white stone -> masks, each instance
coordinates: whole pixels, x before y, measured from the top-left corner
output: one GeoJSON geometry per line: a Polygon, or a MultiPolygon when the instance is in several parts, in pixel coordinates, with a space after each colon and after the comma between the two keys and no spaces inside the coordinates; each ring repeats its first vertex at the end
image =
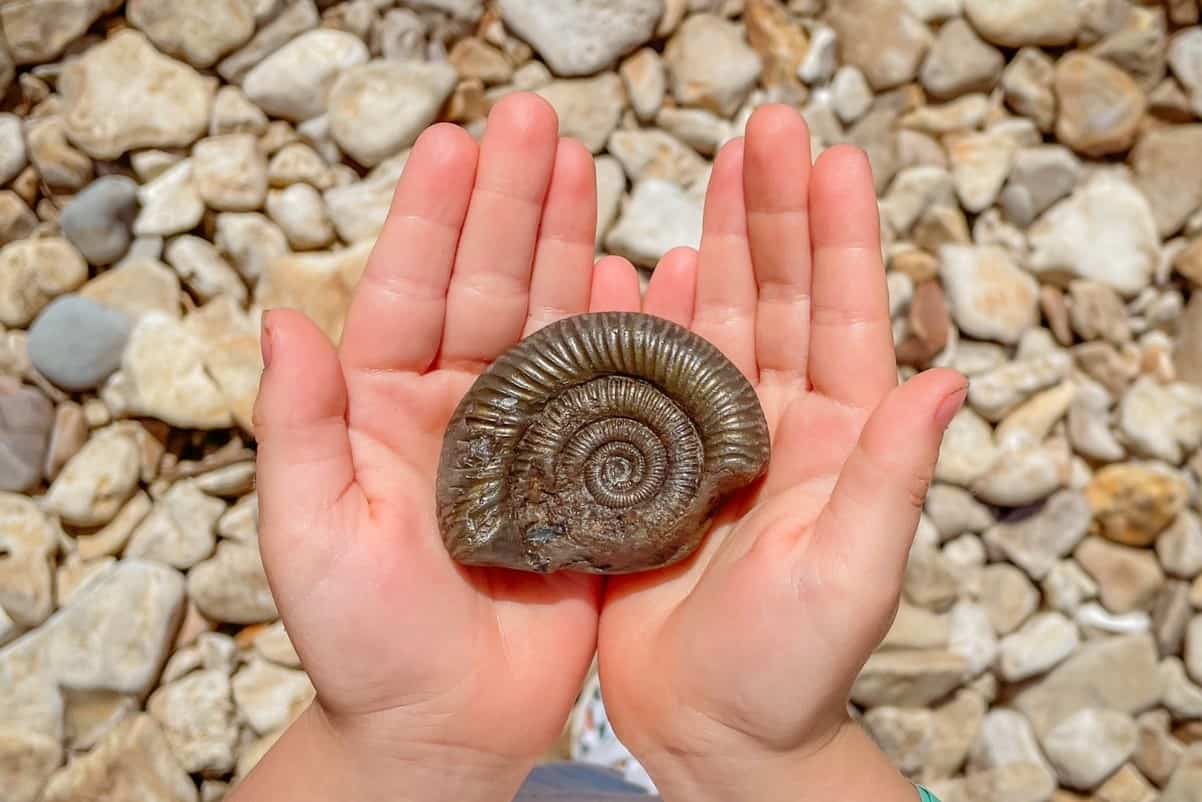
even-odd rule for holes
{"type": "MultiPolygon", "coordinates": [[[[0,608],[11,622],[23,628],[36,627],[46,620],[54,609],[54,577],[52,571],[53,559],[58,543],[56,527],[30,498],[11,493],[0,493],[0,556],[0,608]]],[[[4,724],[0,716],[0,730],[4,724]]],[[[0,637],[0,643],[8,639],[0,637]]]]}
{"type": "Polygon", "coordinates": [[[126,10],[128,21],[144,31],[158,48],[171,55],[182,58],[198,68],[209,68],[223,55],[247,41],[255,31],[255,21],[246,0],[219,0],[202,4],[187,0],[129,0],[126,10]]]}
{"type": "Polygon", "coordinates": [[[256,282],[267,264],[288,252],[288,244],[284,233],[266,217],[259,213],[221,213],[216,218],[214,242],[220,253],[230,260],[241,276],[250,284],[256,282]]]}
{"type": "Polygon", "coordinates": [[[550,0],[500,0],[498,8],[507,27],[530,44],[557,75],[570,77],[590,75],[613,65],[618,59],[651,39],[664,12],[664,0],[581,0],[567,4],[550,0]]]}
{"type": "Polygon", "coordinates": [[[1048,671],[1075,651],[1081,640],[1075,624],[1060,613],[1050,612],[1035,615],[1017,631],[1003,638],[1000,644],[999,665],[1002,678],[1009,682],[1017,682],[1048,671]]]}
{"type": "Polygon", "coordinates": [[[944,142],[961,206],[969,212],[980,213],[991,207],[997,199],[1009,175],[1018,143],[1004,130],[993,129],[983,132],[971,132],[949,135],[944,142]]]}
{"type": "Polygon", "coordinates": [[[36,316],[51,300],[80,286],[87,278],[87,263],[75,247],[64,237],[17,240],[0,249],[0,324],[23,328],[33,321],[36,316]]]}
{"type": "Polygon", "coordinates": [[[762,59],[747,43],[741,29],[733,23],[711,14],[697,14],[687,18],[665,49],[665,61],[669,70],[673,94],[678,102],[686,106],[700,106],[726,117],[733,115],[756,84],[763,67],[762,59]]]}
{"type": "Polygon", "coordinates": [[[326,191],[323,196],[328,214],[340,238],[345,242],[352,243],[374,239],[383,226],[398,182],[408,158],[408,151],[380,164],[362,181],[332,188],[326,191]]]}
{"type": "Polygon", "coordinates": [[[261,136],[268,128],[268,117],[249,100],[239,87],[227,85],[221,87],[216,94],[209,132],[210,136],[216,136],[234,133],[249,133],[261,136]]]}
{"type": "Polygon", "coordinates": [[[297,122],[325,113],[327,95],[335,79],[343,72],[368,60],[368,49],[362,40],[350,33],[328,29],[307,31],[281,47],[251,69],[244,78],[242,86],[248,98],[269,115],[297,122]]]}
{"type": "Polygon", "coordinates": [[[216,621],[247,624],[274,620],[278,615],[264,572],[257,543],[240,543],[233,541],[220,541],[215,556],[201,563],[190,571],[188,579],[188,591],[191,599],[205,616],[216,621]]]}
{"type": "Polygon", "coordinates": [[[267,189],[267,164],[256,137],[249,133],[234,133],[210,137],[198,142],[192,151],[193,185],[198,195],[209,207],[219,211],[251,211],[262,207],[267,189]]]}
{"type": "Polygon", "coordinates": [[[173,239],[164,251],[166,260],[189,288],[203,303],[219,296],[229,297],[242,304],[247,300],[248,290],[240,277],[220,255],[215,247],[206,240],[188,234],[173,239]]]}
{"type": "Polygon", "coordinates": [[[133,231],[137,236],[167,236],[188,231],[196,227],[203,217],[205,206],[194,184],[192,162],[184,159],[139,188],[138,195],[141,209],[135,221],[133,231]]]}
{"type": "Polygon", "coordinates": [[[1150,377],[1140,377],[1131,387],[1120,402],[1118,413],[1118,425],[1125,442],[1140,456],[1151,457],[1173,464],[1179,464],[1185,455],[1184,448],[1190,430],[1196,430],[1202,415],[1202,409],[1177,395],[1150,377]]]}
{"type": "Polygon", "coordinates": [[[953,317],[963,333],[973,337],[1011,344],[1016,343],[1026,330],[1038,323],[1038,284],[1033,278],[1015,265],[1007,253],[998,247],[949,246],[940,250],[940,276],[953,317]]]}
{"type": "Polygon", "coordinates": [[[657,179],[649,179],[636,185],[622,212],[619,220],[606,238],[606,246],[610,252],[626,257],[638,266],[653,267],[664,253],[678,246],[698,247],[701,240],[702,202],[692,194],[669,182],[657,179]]]}
{"type": "Polygon", "coordinates": [[[1069,44],[1074,40],[1081,23],[1077,0],[1012,0],[1003,4],[991,0],[964,0],[964,8],[969,21],[986,40],[1007,47],[1016,48],[1028,45],[1051,46],[1069,44]]]}
{"type": "Polygon", "coordinates": [[[853,65],[845,65],[836,72],[831,86],[832,107],[841,121],[846,124],[851,124],[857,121],[868,111],[874,99],[873,93],[862,71],[853,65]]]}
{"type": "Polygon", "coordinates": [[[238,729],[235,722],[231,683],[228,675],[219,669],[195,672],[161,687],[150,698],[146,709],[161,723],[168,743],[183,769],[191,773],[224,774],[234,769],[238,729]]]}
{"type": "Polygon", "coordinates": [[[561,136],[576,138],[594,154],[602,151],[610,135],[617,126],[626,102],[625,91],[621,79],[614,73],[604,73],[594,78],[555,81],[535,91],[551,104],[558,116],[561,136]]]}
{"type": "Polygon", "coordinates": [[[1202,573],[1202,523],[1197,514],[1190,510],[1185,510],[1180,513],[1172,524],[1158,536],[1155,542],[1155,548],[1162,566],[1169,575],[1184,579],[1191,579],[1202,573]]]}
{"type": "Polygon", "coordinates": [[[981,674],[995,662],[999,647],[999,642],[988,612],[983,606],[972,602],[960,601],[952,608],[950,616],[949,650],[961,656],[966,662],[966,677],[972,677],[981,674]]]}
{"type": "Polygon", "coordinates": [[[280,730],[292,721],[314,697],[314,689],[307,676],[302,672],[284,668],[263,660],[252,658],[249,664],[237,672],[233,679],[233,693],[239,715],[245,721],[257,732],[263,735],[280,730]]]}
{"type": "Polygon", "coordinates": [[[1087,708],[1065,719],[1047,733],[1042,739],[1045,752],[1055,768],[1062,783],[1070,787],[1086,791],[1095,788],[1132,756],[1137,745],[1137,727],[1131,716],[1117,711],[1094,708],[1087,708]]]}
{"type": "Polygon", "coordinates": [[[804,82],[811,85],[826,83],[832,79],[838,66],[837,49],[837,36],[832,28],[826,25],[817,25],[811,34],[810,46],[799,68],[798,77],[804,82]]]}
{"type": "Polygon", "coordinates": [[[20,118],[13,114],[5,113],[0,113],[0,186],[4,186],[24,169],[27,163],[27,155],[20,118]]]}
{"type": "Polygon", "coordinates": [[[999,453],[994,443],[992,430],[988,423],[970,408],[963,408],[955,415],[943,438],[935,474],[937,480],[963,486],[969,486],[989,471],[998,458],[999,453]]]}
{"type": "Polygon", "coordinates": [[[148,435],[136,423],[117,423],[94,432],[81,449],[67,463],[51,485],[44,499],[45,508],[73,526],[95,526],[107,523],[114,518],[137,488],[142,466],[143,441],[148,435]]]}
{"type": "Polygon", "coordinates": [[[125,551],[126,556],[162,562],[180,569],[187,569],[210,556],[216,545],[215,524],[226,508],[224,503],[204,493],[192,481],[181,481],[172,486],[155,504],[151,512],[132,533],[125,551]]]}
{"type": "Polygon", "coordinates": [[[608,150],[622,165],[632,184],[648,179],[660,179],[670,181],[686,188],[694,186],[707,175],[709,166],[695,151],[665,132],[653,129],[640,130],[619,130],[614,132],[608,143],[608,150]]]}
{"type": "Polygon", "coordinates": [[[322,248],[331,244],[335,238],[335,229],[328,217],[322,195],[309,184],[298,183],[281,190],[270,190],[267,199],[267,211],[269,216],[282,230],[292,248],[298,251],[322,248]]]}

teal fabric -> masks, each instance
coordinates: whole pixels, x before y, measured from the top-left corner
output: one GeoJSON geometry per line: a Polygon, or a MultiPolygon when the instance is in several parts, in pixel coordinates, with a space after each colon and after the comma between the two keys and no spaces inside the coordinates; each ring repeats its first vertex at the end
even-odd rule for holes
{"type": "Polygon", "coordinates": [[[922,786],[918,786],[918,790],[920,802],[940,802],[940,800],[930,791],[922,786]]]}

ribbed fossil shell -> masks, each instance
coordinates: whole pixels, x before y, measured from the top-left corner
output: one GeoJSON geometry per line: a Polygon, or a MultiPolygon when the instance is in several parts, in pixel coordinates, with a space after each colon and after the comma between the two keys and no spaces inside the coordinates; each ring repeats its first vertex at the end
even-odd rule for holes
{"type": "Polygon", "coordinates": [[[595,573],[625,573],[665,566],[686,557],[699,545],[706,520],[722,496],[757,479],[769,459],[769,434],[756,392],[740,371],[713,345],[679,325],[649,315],[612,312],[575,316],[545,327],[500,357],[475,383],[455,411],[446,431],[439,469],[437,500],[442,535],[453,558],[463,563],[548,572],[564,569],[595,573]]]}

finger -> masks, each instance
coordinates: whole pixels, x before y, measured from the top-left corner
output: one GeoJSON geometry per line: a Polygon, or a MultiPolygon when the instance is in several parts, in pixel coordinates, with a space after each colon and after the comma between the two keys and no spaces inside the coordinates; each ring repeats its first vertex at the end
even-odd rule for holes
{"type": "Polygon", "coordinates": [[[811,276],[808,201],[811,164],[809,131],[800,115],[788,106],[777,105],[760,108],[752,116],[747,127],[743,177],[750,251],[758,289],[755,345],[756,361],[762,376],[769,371],[789,380],[804,379],[809,345],[810,289],[811,276]]]}
{"type": "Polygon", "coordinates": [[[264,314],[262,336],[265,367],[253,416],[258,449],[257,485],[259,489],[260,527],[265,544],[272,538],[289,540],[305,535],[354,485],[354,469],[346,422],[347,391],[337,354],[325,335],[298,311],[282,309],[264,314]]]}
{"type": "Polygon", "coordinates": [[[597,211],[596,176],[592,154],[580,143],[570,139],[560,139],[538,236],[531,279],[529,307],[523,337],[554,321],[584,312],[588,307],[593,265],[597,211]]]}
{"type": "Polygon", "coordinates": [[[469,135],[459,126],[444,124],[430,128],[417,140],[398,185],[389,212],[349,310],[340,349],[344,366],[351,370],[425,370],[436,357],[442,334],[448,282],[475,175],[478,147],[469,135]]]}
{"type": "Polygon", "coordinates": [[[896,369],[884,269],[881,257],[879,219],[870,166],[864,151],[848,146],[839,146],[825,151],[813,169],[810,187],[810,220],[814,259],[812,285],[813,302],[808,371],[814,389],[839,401],[867,409],[873,409],[896,382],[896,369]]]}
{"type": "Polygon", "coordinates": [[[693,330],[716,346],[753,381],[757,378],[755,356],[755,310],[757,293],[747,236],[747,223],[743,192],[744,145],[742,139],[735,139],[723,147],[714,164],[707,193],[699,258],[696,302],[694,312],[693,330]]]}
{"type": "Polygon", "coordinates": [[[616,311],[625,311],[636,312],[640,310],[641,296],[638,275],[632,263],[624,258],[616,256],[607,256],[598,262],[594,269],[589,307],[589,312],[616,311]]]}
{"type": "Polygon", "coordinates": [[[844,465],[830,499],[815,524],[813,546],[819,549],[824,564],[840,565],[861,581],[899,584],[939,453],[944,430],[964,401],[968,382],[956,371],[938,369],[924,372],[889,393],[869,418],[862,431],[857,444],[844,465]]]}
{"type": "Polygon", "coordinates": [[[532,263],[544,204],[554,166],[558,140],[556,113],[544,99],[530,93],[518,93],[502,99],[491,111],[483,139],[475,183],[449,287],[440,361],[444,364],[489,363],[520,338],[527,318],[532,263]]]}
{"type": "Polygon", "coordinates": [[[690,327],[693,319],[699,256],[697,251],[688,247],[678,247],[665,254],[652,274],[643,303],[643,312],[672,321],[685,327],[690,327]]]}

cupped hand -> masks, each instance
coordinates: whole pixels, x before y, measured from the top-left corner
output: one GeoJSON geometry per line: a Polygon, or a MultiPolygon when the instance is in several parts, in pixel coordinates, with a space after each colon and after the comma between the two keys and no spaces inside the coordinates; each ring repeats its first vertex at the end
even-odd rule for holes
{"type": "Polygon", "coordinates": [[[772,459],[763,481],[719,508],[703,548],[688,561],[660,571],[608,580],[599,632],[600,679],[608,713],[617,733],[659,782],[675,783],[681,771],[722,784],[723,767],[749,776],[777,755],[794,759],[818,752],[847,725],[847,699],[857,673],[886,632],[896,611],[906,560],[946,424],[963,402],[967,382],[952,370],[928,371],[898,387],[875,195],[868,161],[860,150],[835,146],[811,166],[809,134],[800,116],[786,107],[762,107],[751,117],[745,138],[723,147],[711,175],[699,254],[683,248],[669,254],[654,273],[643,304],[644,311],[675,320],[716,344],[756,386],[772,433],[772,459]]]}
{"type": "Polygon", "coordinates": [[[456,750],[458,764],[478,758],[508,767],[516,782],[559,734],[595,649],[600,579],[576,574],[541,575],[463,567],[450,559],[439,534],[434,498],[437,465],[444,429],[457,403],[482,370],[525,335],[563,316],[609,308],[632,289],[628,265],[594,264],[595,176],[591,155],[577,142],[559,138],[554,110],[535,95],[514,95],[494,107],[480,146],[461,128],[442,124],[425,131],[412,151],[386,221],[352,302],[338,350],[300,313],[278,309],[264,322],[265,371],[256,412],[261,551],[283,621],[317,690],[319,710],[334,726],[387,750],[412,754],[417,745],[456,750]]]}

